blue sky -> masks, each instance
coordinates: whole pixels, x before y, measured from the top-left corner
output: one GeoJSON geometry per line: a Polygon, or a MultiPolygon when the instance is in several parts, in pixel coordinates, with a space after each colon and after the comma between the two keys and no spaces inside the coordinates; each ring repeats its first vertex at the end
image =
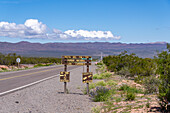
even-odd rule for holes
{"type": "Polygon", "coordinates": [[[14,42],[25,41],[46,43],[47,42],[75,42],[102,41],[113,42],[136,43],[144,43],[161,41],[170,42],[170,0],[0,0],[0,41],[14,42]],[[1,22],[7,22],[5,24],[1,22]],[[27,24],[23,24],[27,22],[27,24]]]}

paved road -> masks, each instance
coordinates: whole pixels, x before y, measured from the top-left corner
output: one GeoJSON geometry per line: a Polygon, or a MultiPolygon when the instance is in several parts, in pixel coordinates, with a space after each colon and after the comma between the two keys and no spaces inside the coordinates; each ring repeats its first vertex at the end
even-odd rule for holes
{"type": "MultiPolygon", "coordinates": [[[[55,77],[42,82],[23,89],[22,90],[14,91],[16,92],[5,94],[7,95],[0,96],[0,113],[91,113],[91,108],[95,106],[95,103],[91,101],[88,95],[83,95],[83,91],[86,86],[86,84],[82,82],[82,75],[83,69],[85,73],[86,71],[86,66],[78,66],[78,68],[73,68],[75,69],[70,70],[70,82],[67,83],[68,94],[63,93],[64,89],[64,85],[62,81],[61,83],[59,77],[55,77]]],[[[96,67],[92,64],[90,67],[90,72],[92,72],[95,74],[96,67]]],[[[48,73],[52,71],[47,71],[49,72],[45,72],[43,73],[48,73]]],[[[52,75],[57,73],[57,71],[52,74],[52,75]]],[[[68,67],[71,68],[70,64],[68,67]]],[[[51,69],[53,68],[48,68],[51,69]]]]}
{"type": "MultiPolygon", "coordinates": [[[[57,75],[61,72],[59,71],[63,71],[64,67],[63,65],[60,65],[56,66],[51,66],[47,67],[37,68],[26,70],[11,72],[0,73],[0,93],[8,91],[25,85],[38,81],[51,76],[57,75]]],[[[68,66],[68,71],[72,69],[79,67],[77,66],[68,66]]]]}

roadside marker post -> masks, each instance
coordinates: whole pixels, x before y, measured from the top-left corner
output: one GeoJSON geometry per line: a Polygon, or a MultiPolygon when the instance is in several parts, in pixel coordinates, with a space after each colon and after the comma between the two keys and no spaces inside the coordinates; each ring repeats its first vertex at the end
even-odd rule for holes
{"type": "Polygon", "coordinates": [[[19,64],[21,60],[20,58],[17,58],[16,61],[18,63],[18,67],[19,69],[19,64]]]}
{"type": "Polygon", "coordinates": [[[89,66],[91,65],[92,57],[90,56],[62,56],[62,64],[64,64],[64,72],[60,72],[60,82],[64,82],[64,92],[66,95],[67,91],[67,82],[71,81],[69,80],[70,72],[67,72],[67,65],[83,65],[83,74],[82,78],[83,78],[82,82],[87,84],[87,94],[89,94],[89,82],[92,82],[92,78],[93,76],[92,72],[89,72],[89,66]],[[84,65],[87,65],[87,72],[84,72],[84,65]]]}

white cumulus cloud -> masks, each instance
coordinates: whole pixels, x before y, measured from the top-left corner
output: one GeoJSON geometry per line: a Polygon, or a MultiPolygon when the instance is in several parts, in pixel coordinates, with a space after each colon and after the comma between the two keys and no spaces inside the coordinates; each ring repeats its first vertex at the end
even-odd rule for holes
{"type": "Polygon", "coordinates": [[[103,39],[107,40],[114,39],[120,39],[120,36],[114,36],[111,31],[94,31],[80,30],[77,31],[73,30],[67,30],[69,31],[65,31],[64,33],[70,36],[79,38],[83,38],[87,40],[94,39],[103,40],[103,39]]]}
{"type": "Polygon", "coordinates": [[[15,38],[15,37],[22,38],[33,38],[31,39],[38,38],[46,39],[57,40],[83,40],[96,41],[100,40],[102,41],[109,40],[113,40],[120,39],[120,36],[114,36],[111,31],[94,31],[80,30],[74,31],[76,30],[68,30],[64,32],[61,31],[57,29],[49,30],[47,27],[47,25],[40,22],[36,19],[27,19],[24,24],[20,24],[5,22],[0,22],[0,36],[6,37],[10,37],[15,38]]]}
{"type": "Polygon", "coordinates": [[[11,37],[29,38],[45,38],[46,34],[46,25],[44,24],[41,23],[43,22],[38,22],[38,20],[34,19],[29,19],[23,24],[19,24],[17,25],[16,23],[0,22],[0,36],[11,37]]]}

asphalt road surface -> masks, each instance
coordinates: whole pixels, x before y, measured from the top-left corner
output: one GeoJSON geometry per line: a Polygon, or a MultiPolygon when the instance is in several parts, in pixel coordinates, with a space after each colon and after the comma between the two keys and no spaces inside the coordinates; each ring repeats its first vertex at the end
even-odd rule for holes
{"type": "MultiPolygon", "coordinates": [[[[2,93],[16,88],[21,87],[28,84],[44,79],[51,76],[57,75],[62,71],[64,70],[64,66],[62,65],[56,65],[58,66],[53,66],[37,68],[26,70],[19,71],[9,72],[0,73],[0,93],[2,93]]],[[[68,66],[67,71],[68,69],[68,71],[78,67],[79,66],[68,66]]]]}

